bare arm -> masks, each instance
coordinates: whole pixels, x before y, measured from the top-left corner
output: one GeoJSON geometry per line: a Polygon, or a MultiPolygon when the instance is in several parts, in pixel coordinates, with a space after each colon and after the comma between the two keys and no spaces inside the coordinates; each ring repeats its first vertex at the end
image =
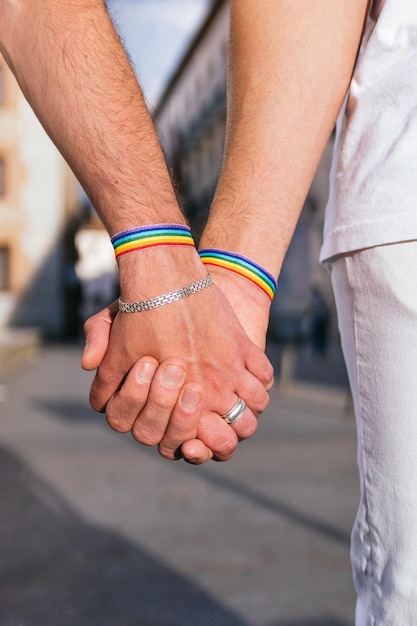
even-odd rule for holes
{"type": "Polygon", "coordinates": [[[184,221],[176,201],[154,129],[137,81],[103,3],[97,0],[47,0],[1,0],[2,17],[0,28],[1,50],[13,70],[24,93],[46,130],[70,165],[112,234],[136,224],[139,218],[143,224],[166,220],[168,215],[174,221],[184,221]]]}
{"type": "MultiPolygon", "coordinates": [[[[253,258],[277,277],[311,182],[345,96],[352,74],[366,16],[368,0],[339,0],[333,3],[326,0],[231,0],[231,24],[227,131],[224,163],[208,224],[201,243],[202,247],[217,247],[241,253],[253,258]]],[[[233,303],[246,330],[260,343],[265,334],[269,307],[268,298],[240,278],[240,292],[254,299],[254,307],[258,307],[258,320],[254,320],[249,308],[235,292],[236,282],[221,272],[227,293],[233,303]]]]}
{"type": "MultiPolygon", "coordinates": [[[[113,27],[102,0],[70,0],[64,3],[59,0],[0,0],[2,19],[0,25],[0,46],[26,97],[46,130],[69,164],[100,215],[110,234],[135,226],[163,222],[186,223],[178,205],[154,128],[139,86],[126,54],[113,27]]],[[[190,269],[182,280],[201,278],[201,266],[193,250],[187,255],[164,251],[160,254],[142,256],[140,270],[147,271],[149,263],[168,257],[181,274],[188,263],[190,269]]],[[[140,260],[125,257],[120,264],[122,289],[125,299],[147,297],[141,280],[135,278],[134,267],[140,260]]],[[[169,279],[160,285],[161,293],[171,290],[169,279]]]]}

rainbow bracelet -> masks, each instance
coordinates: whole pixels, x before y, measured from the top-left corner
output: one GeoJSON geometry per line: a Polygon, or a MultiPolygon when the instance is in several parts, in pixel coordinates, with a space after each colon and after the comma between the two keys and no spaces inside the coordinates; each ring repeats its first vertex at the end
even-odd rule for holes
{"type": "Polygon", "coordinates": [[[229,270],[248,279],[265,292],[272,302],[277,286],[277,281],[269,272],[250,259],[244,256],[239,254],[218,249],[207,248],[199,250],[199,254],[203,264],[216,266],[225,269],[229,270]]]}
{"type": "Polygon", "coordinates": [[[157,224],[148,226],[138,227],[123,231],[116,234],[111,237],[111,241],[113,245],[115,253],[117,259],[125,254],[151,247],[166,245],[174,245],[195,246],[194,241],[189,227],[181,224],[157,224]]]}

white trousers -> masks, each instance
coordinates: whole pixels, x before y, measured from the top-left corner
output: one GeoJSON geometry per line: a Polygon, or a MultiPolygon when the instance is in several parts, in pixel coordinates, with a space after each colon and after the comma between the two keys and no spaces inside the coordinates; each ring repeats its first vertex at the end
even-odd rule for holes
{"type": "Polygon", "coordinates": [[[358,459],[361,493],[360,504],[352,534],[351,554],[355,586],[357,591],[356,626],[417,626],[417,242],[413,241],[367,249],[334,259],[329,263],[335,296],[342,342],[356,413],[358,437],[358,459]]]}

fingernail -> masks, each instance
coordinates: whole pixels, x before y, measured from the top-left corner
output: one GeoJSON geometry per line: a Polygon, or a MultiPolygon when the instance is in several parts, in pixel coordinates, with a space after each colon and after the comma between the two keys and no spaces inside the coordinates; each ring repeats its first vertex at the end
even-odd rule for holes
{"type": "Polygon", "coordinates": [[[88,348],[89,350],[90,343],[88,337],[85,341],[83,352],[83,353],[87,352],[88,348]]]}
{"type": "Polygon", "coordinates": [[[201,395],[198,393],[191,390],[184,390],[181,395],[180,400],[180,404],[182,409],[187,412],[194,412],[198,406],[201,400],[201,395]]]}
{"type": "Polygon", "coordinates": [[[136,379],[138,383],[143,384],[149,384],[152,380],[155,373],[155,369],[156,369],[154,364],[150,362],[143,362],[138,368],[136,372],[136,379]]]}
{"type": "Polygon", "coordinates": [[[172,388],[178,387],[183,381],[185,375],[184,370],[176,366],[167,366],[163,371],[161,377],[162,384],[167,387],[172,388]]]}

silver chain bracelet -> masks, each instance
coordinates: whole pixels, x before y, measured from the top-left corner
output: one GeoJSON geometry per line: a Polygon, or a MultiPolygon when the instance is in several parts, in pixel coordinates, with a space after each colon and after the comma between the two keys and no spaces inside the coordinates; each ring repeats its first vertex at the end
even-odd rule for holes
{"type": "Polygon", "coordinates": [[[119,311],[126,313],[132,313],[150,310],[179,300],[201,291],[212,284],[212,278],[209,273],[206,277],[187,286],[150,299],[138,302],[126,303],[119,298],[119,311]]]}

